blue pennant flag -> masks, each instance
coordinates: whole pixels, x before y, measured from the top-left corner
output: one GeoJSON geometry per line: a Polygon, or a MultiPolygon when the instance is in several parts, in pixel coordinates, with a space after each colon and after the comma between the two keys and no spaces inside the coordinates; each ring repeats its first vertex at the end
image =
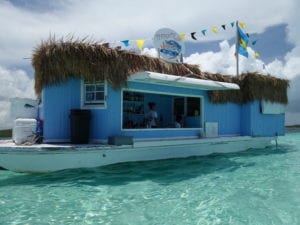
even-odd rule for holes
{"type": "Polygon", "coordinates": [[[230,25],[231,23],[231,27],[234,27],[235,22],[231,22],[230,25]]]}
{"type": "Polygon", "coordinates": [[[195,40],[197,40],[197,38],[195,36],[196,32],[192,32],[191,34],[191,38],[195,40]]]}
{"type": "Polygon", "coordinates": [[[238,53],[246,57],[248,57],[247,47],[248,45],[249,40],[247,36],[242,30],[239,26],[237,27],[238,31],[238,53]]]}
{"type": "Polygon", "coordinates": [[[121,41],[125,46],[126,47],[130,46],[129,45],[129,40],[124,40],[122,41],[121,41]]]}
{"type": "Polygon", "coordinates": [[[256,41],[252,41],[252,45],[256,45],[256,44],[258,40],[254,40],[256,41]]]}
{"type": "Polygon", "coordinates": [[[200,31],[202,32],[201,33],[205,36],[206,35],[206,31],[208,30],[204,29],[200,31]]]}

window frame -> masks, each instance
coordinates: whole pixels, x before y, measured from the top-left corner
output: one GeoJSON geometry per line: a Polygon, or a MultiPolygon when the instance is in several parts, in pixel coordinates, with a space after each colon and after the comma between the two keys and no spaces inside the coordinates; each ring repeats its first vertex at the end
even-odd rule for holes
{"type": "MultiPolygon", "coordinates": [[[[83,80],[81,80],[81,108],[84,109],[91,109],[95,108],[100,109],[106,109],[107,107],[107,81],[100,81],[90,82],[83,80]],[[104,90],[103,95],[104,93],[103,100],[99,100],[99,102],[95,101],[87,104],[86,101],[86,89],[87,85],[94,85],[96,86],[98,84],[103,84],[104,90]]],[[[94,93],[96,93],[96,90],[94,90],[94,93]]]]}

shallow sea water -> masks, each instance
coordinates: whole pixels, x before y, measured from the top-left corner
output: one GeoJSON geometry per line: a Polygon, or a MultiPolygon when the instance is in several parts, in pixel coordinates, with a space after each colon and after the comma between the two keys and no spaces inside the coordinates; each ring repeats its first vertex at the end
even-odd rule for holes
{"type": "Polygon", "coordinates": [[[293,132],[279,138],[279,146],[265,149],[251,149],[243,152],[231,154],[221,154],[202,157],[145,162],[130,163],[108,166],[102,168],[69,170],[46,174],[23,174],[0,170],[0,224],[28,224],[32,225],[55,224],[113,224],[117,225],[128,224],[155,224],[159,225],[190,224],[231,224],[260,224],[264,225],[275,224],[281,225],[285,224],[294,225],[300,224],[300,132],[293,132]]]}

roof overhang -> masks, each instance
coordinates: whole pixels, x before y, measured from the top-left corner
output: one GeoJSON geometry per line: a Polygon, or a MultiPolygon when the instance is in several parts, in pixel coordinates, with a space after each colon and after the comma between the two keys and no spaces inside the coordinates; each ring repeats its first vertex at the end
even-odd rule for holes
{"type": "Polygon", "coordinates": [[[151,84],[155,84],[172,86],[176,87],[189,88],[203,90],[239,90],[240,88],[238,84],[232,83],[207,80],[192,78],[181,76],[171,75],[159,73],[144,71],[146,72],[142,72],[134,74],[129,77],[128,81],[131,81],[151,84]]]}

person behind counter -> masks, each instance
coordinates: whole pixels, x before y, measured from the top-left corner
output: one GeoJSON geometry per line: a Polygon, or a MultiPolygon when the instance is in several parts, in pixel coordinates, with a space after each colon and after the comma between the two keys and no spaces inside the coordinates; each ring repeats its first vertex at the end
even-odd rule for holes
{"type": "Polygon", "coordinates": [[[174,124],[175,128],[181,128],[182,126],[181,127],[182,120],[182,116],[180,115],[176,115],[176,119],[174,124]]]}
{"type": "Polygon", "coordinates": [[[156,111],[156,103],[152,102],[149,102],[148,105],[150,110],[146,115],[145,117],[147,122],[147,127],[150,128],[157,128],[158,126],[158,115],[156,111]]]}

